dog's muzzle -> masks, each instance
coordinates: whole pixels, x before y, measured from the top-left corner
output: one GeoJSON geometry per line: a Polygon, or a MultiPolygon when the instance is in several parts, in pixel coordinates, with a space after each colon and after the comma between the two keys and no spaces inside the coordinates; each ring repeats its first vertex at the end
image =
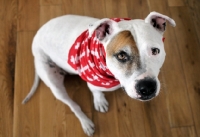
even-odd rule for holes
{"type": "Polygon", "coordinates": [[[138,95],[138,99],[142,100],[146,101],[144,100],[149,100],[153,98],[154,96],[155,98],[157,88],[157,84],[155,79],[149,77],[145,77],[145,78],[138,81],[137,82],[136,86],[135,87],[136,91],[138,95]]]}

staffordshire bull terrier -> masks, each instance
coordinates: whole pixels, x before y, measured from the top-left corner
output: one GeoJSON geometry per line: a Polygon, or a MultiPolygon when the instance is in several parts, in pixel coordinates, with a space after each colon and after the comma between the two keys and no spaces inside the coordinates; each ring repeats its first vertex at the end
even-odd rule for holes
{"type": "Polygon", "coordinates": [[[112,91],[122,87],[131,98],[142,101],[146,101],[150,100],[158,95],[160,90],[160,83],[158,79],[159,72],[164,62],[166,53],[165,53],[163,40],[163,34],[166,28],[166,22],[169,22],[170,25],[175,26],[175,21],[169,17],[156,12],[151,12],[144,20],[140,19],[116,18],[110,19],[108,18],[100,19],[83,16],[69,15],[58,17],[49,21],[41,27],[35,36],[32,45],[32,50],[34,57],[35,71],[35,78],[33,86],[30,92],[24,100],[23,104],[27,102],[35,92],[40,78],[49,87],[56,98],[70,107],[80,121],[80,122],[85,133],[89,136],[93,135],[94,131],[94,124],[82,111],[78,104],[75,103],[68,95],[63,83],[65,74],[75,74],[80,75],[81,78],[87,82],[87,84],[93,95],[94,101],[94,106],[97,111],[104,112],[108,112],[108,103],[102,91],[112,91]]]}

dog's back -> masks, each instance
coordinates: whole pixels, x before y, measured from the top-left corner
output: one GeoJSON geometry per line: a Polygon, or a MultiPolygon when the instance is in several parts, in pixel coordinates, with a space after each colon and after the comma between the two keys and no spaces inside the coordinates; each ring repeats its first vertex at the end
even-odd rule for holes
{"type": "Polygon", "coordinates": [[[70,67],[68,67],[67,60],[69,50],[73,43],[80,34],[87,29],[89,24],[94,22],[98,20],[99,19],[84,16],[70,15],[66,15],[64,16],[58,17],[51,20],[42,26],[38,31],[35,37],[34,38],[32,46],[33,50],[33,55],[37,57],[38,52],[43,52],[45,58],[49,58],[54,62],[56,62],[58,66],[69,72],[76,73],[73,69],[69,70],[70,67]]]}

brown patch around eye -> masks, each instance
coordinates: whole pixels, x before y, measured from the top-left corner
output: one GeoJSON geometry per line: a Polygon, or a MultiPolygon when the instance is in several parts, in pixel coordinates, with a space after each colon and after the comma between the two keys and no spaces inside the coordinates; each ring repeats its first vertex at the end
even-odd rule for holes
{"type": "Polygon", "coordinates": [[[126,69],[131,70],[133,67],[133,65],[135,69],[135,67],[139,67],[139,53],[138,49],[136,45],[136,43],[130,31],[126,30],[124,31],[123,31],[117,34],[111,41],[108,45],[106,49],[106,53],[108,58],[111,58],[116,55],[116,54],[119,55],[118,58],[125,58],[119,54],[117,54],[118,53],[126,47],[128,46],[131,51],[127,52],[132,54],[128,55],[130,56],[132,60],[131,59],[128,63],[127,61],[126,68],[123,63],[123,68],[121,69],[126,69]]]}
{"type": "Polygon", "coordinates": [[[113,55],[113,53],[117,53],[119,50],[128,45],[130,45],[130,50],[131,48],[132,52],[138,54],[138,49],[136,45],[135,41],[130,31],[124,30],[126,31],[123,31],[116,35],[108,45],[107,48],[107,52],[108,56],[113,55]]]}

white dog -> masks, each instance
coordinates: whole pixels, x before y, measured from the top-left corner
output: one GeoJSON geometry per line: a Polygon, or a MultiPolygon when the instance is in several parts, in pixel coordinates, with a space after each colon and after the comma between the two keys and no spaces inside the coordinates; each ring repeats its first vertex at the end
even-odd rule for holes
{"type": "Polygon", "coordinates": [[[80,107],[71,99],[69,97],[63,84],[64,77],[66,73],[73,74],[77,74],[87,82],[88,86],[92,93],[94,98],[94,106],[97,111],[104,112],[108,111],[108,103],[103,94],[102,91],[113,91],[120,87],[122,87],[130,97],[138,100],[145,101],[152,99],[159,94],[160,87],[160,83],[158,79],[158,75],[165,58],[165,53],[163,41],[163,35],[166,25],[167,20],[172,26],[176,25],[173,19],[156,12],[151,12],[144,20],[138,19],[131,20],[126,18],[122,19],[117,18],[111,19],[105,18],[100,20],[95,18],[82,16],[68,15],[56,18],[48,22],[39,30],[34,38],[32,46],[36,72],[33,86],[28,96],[24,99],[23,103],[27,102],[35,92],[39,82],[39,78],[43,80],[45,84],[49,87],[56,98],[69,106],[80,121],[83,129],[86,134],[90,137],[94,132],[94,123],[82,112],[80,107]]]}

